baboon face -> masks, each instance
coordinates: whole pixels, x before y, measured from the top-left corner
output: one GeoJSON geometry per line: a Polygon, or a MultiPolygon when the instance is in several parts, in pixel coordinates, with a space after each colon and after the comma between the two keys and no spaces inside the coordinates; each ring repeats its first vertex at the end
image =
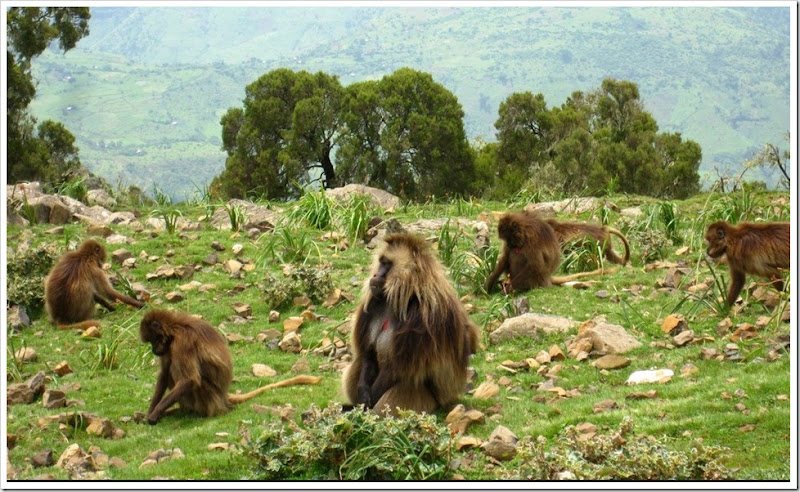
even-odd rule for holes
{"type": "Polygon", "coordinates": [[[387,276],[394,264],[384,256],[381,256],[377,270],[370,279],[369,284],[372,296],[378,299],[383,299],[385,296],[385,289],[384,291],[387,276]]]}
{"type": "Polygon", "coordinates": [[[502,216],[498,224],[498,236],[507,243],[509,247],[514,248],[519,247],[521,242],[519,225],[513,220],[509,216],[502,216]]]}
{"type": "Polygon", "coordinates": [[[160,323],[155,320],[151,321],[143,321],[141,327],[141,336],[142,342],[151,344],[153,354],[157,356],[162,356],[169,353],[169,350],[172,339],[173,338],[164,333],[160,323]]]}
{"type": "Polygon", "coordinates": [[[706,252],[707,255],[712,258],[718,258],[725,254],[727,248],[725,228],[721,225],[716,224],[712,224],[709,228],[705,236],[705,240],[708,245],[706,252]]]}

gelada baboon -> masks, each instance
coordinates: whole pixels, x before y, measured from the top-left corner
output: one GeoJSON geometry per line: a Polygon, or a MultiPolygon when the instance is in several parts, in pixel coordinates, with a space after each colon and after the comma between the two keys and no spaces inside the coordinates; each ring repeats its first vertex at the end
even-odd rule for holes
{"type": "Polygon", "coordinates": [[[708,246],[706,252],[708,256],[715,259],[725,255],[729,266],[731,280],[726,300],[727,306],[733,306],[745,283],[746,273],[771,279],[777,290],[782,291],[784,286],[782,270],[788,270],[790,266],[790,222],[752,223],[741,223],[735,226],[723,221],[718,221],[708,226],[705,239],[708,246]]]}
{"type": "Polygon", "coordinates": [[[397,415],[397,408],[430,413],[456,400],[465,391],[469,357],[477,350],[479,334],[459,300],[432,248],[423,239],[407,233],[395,233],[384,237],[385,243],[377,253],[354,318],[350,341],[353,361],[343,374],[343,390],[350,404],[373,408],[380,414],[397,415]]]}
{"type": "Polygon", "coordinates": [[[608,270],[601,269],[564,276],[553,276],[561,261],[560,247],[555,231],[534,212],[521,212],[517,213],[506,213],[500,219],[498,225],[498,236],[505,242],[495,268],[484,283],[484,289],[488,294],[493,291],[502,273],[508,273],[508,286],[503,286],[506,291],[522,292],[534,288],[548,287],[561,284],[581,278],[606,273],[613,273],[614,269],[608,270]]]}
{"type": "Polygon", "coordinates": [[[142,342],[151,344],[153,353],[160,358],[160,370],[147,414],[147,422],[155,425],[173,404],[179,403],[181,409],[198,416],[209,417],[227,412],[232,405],[248,400],[269,389],[298,384],[317,384],[322,378],[303,375],[264,386],[245,394],[229,394],[228,389],[233,377],[232,360],[226,341],[218,331],[205,321],[185,313],[163,310],[151,310],[145,314],[140,325],[140,335],[142,342]]]}
{"type": "Polygon", "coordinates": [[[568,242],[574,239],[581,238],[589,238],[593,239],[599,243],[603,249],[603,254],[607,260],[617,264],[624,265],[628,263],[630,256],[630,248],[626,237],[618,230],[610,226],[591,224],[572,222],[560,222],[554,219],[547,219],[546,222],[553,230],[559,243],[562,247],[568,242]],[[611,240],[611,235],[615,235],[619,237],[623,243],[625,250],[624,258],[619,257],[612,249],[611,240]]]}
{"type": "Polygon", "coordinates": [[[45,306],[51,322],[57,325],[58,329],[86,328],[90,326],[99,326],[99,322],[93,319],[95,311],[95,302],[99,303],[110,310],[115,310],[113,302],[117,300],[138,308],[144,307],[144,303],[114,290],[111,285],[102,268],[107,256],[105,248],[98,242],[89,238],[75,251],[64,254],[50,272],[45,281],[45,306]]]}

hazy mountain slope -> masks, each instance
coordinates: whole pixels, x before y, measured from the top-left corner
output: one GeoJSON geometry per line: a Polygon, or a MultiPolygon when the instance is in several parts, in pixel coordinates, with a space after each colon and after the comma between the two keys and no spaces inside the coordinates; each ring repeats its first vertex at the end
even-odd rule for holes
{"type": "Polygon", "coordinates": [[[606,76],[631,80],[639,85],[641,97],[664,131],[678,131],[703,146],[703,170],[737,165],[766,141],[780,143],[789,126],[789,8],[493,8],[374,8],[336,7],[302,8],[92,8],[91,34],[65,56],[48,53],[35,61],[40,94],[32,106],[37,116],[58,118],[76,134],[84,163],[113,180],[118,176],[149,188],[151,178],[167,184],[178,197],[193,185],[182,184],[185,167],[198,181],[217,174],[224,165],[224,154],[219,151],[219,117],[231,106],[240,105],[245,85],[270,69],[284,67],[337,74],[344,84],[369,78],[378,78],[404,65],[429,72],[457,96],[464,109],[468,135],[493,141],[498,106],[511,92],[524,91],[543,92],[549,105],[560,105],[573,90],[595,90],[606,76]],[[99,146],[100,141],[120,144],[114,148],[99,146]],[[71,104],[79,110],[64,111],[71,104]]]}

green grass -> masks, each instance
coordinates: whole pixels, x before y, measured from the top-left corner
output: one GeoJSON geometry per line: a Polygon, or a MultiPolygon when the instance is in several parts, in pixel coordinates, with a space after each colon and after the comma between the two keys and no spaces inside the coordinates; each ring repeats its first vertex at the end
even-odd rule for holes
{"type": "MultiPolygon", "coordinates": [[[[33,469],[27,459],[48,448],[57,456],[73,441],[86,449],[94,445],[128,463],[126,468],[106,468],[107,478],[123,480],[147,480],[157,477],[200,480],[232,480],[253,478],[257,465],[240,448],[240,429],[245,428],[255,437],[281,417],[263,409],[292,404],[292,421],[302,428],[301,414],[314,406],[325,409],[330,402],[341,402],[340,373],[329,358],[311,353],[326,338],[348,340],[347,329],[373,256],[358,240],[345,250],[332,249],[333,243],[320,239],[326,232],[337,231],[349,237],[352,219],[342,207],[333,207],[326,231],[301,221],[254,240],[242,232],[214,230],[204,221],[200,230],[156,234],[119,225],[111,228],[135,241],[124,246],[138,258],[132,270],[115,265],[113,270],[127,281],[143,283],[152,296],[147,307],[169,307],[196,313],[225,332],[254,338],[267,329],[282,331],[283,319],[300,315],[304,308],[290,305],[280,311],[280,321],[269,324],[263,282],[268,273],[282,279],[283,261],[310,268],[329,267],[334,285],[355,297],[330,308],[316,304],[317,321],[305,322],[299,332],[306,354],[286,354],[263,343],[242,341],[230,345],[234,363],[232,390],[247,391],[290,376],[293,363],[307,358],[311,374],[324,378],[318,385],[273,389],[221,416],[205,419],[178,415],[166,416],[156,427],[119,420],[147,409],[157,371],[153,355],[138,340],[138,325],[143,312],[121,305],[112,313],[99,308],[102,338],[89,340],[68,331],[57,331],[41,316],[21,333],[8,333],[8,348],[32,347],[39,355],[37,362],[18,365],[8,356],[6,371],[13,383],[43,370],[54,379],[46,387],[67,387],[67,399],[81,399],[86,405],[48,411],[40,403],[8,406],[7,431],[18,436],[18,445],[8,453],[22,480],[48,474],[66,480],[67,473],[55,467],[33,469]],[[127,434],[122,440],[108,440],[88,435],[85,431],[37,425],[39,418],[77,409],[108,418],[127,434]],[[217,255],[220,263],[234,257],[230,247],[237,242],[245,246],[239,260],[255,266],[241,278],[233,278],[220,267],[202,264],[215,240],[228,247],[217,255]],[[191,279],[146,279],[146,275],[165,265],[199,265],[191,279]],[[187,291],[182,302],[168,304],[164,295],[193,280],[217,285],[210,292],[187,291]],[[178,447],[187,456],[140,469],[139,464],[153,451],[178,447]],[[235,301],[252,305],[253,320],[243,324],[233,323],[235,301]],[[251,365],[265,363],[279,374],[265,380],[251,375],[251,365]],[[51,369],[64,359],[75,373],[58,378],[51,369]],[[209,443],[230,442],[231,450],[208,450],[209,443]],[[153,262],[139,256],[141,251],[159,258],[153,262]]],[[[581,395],[557,400],[534,388],[547,379],[532,370],[512,374],[500,368],[502,360],[523,360],[557,343],[566,354],[566,335],[546,335],[490,344],[488,333],[514,312],[514,299],[481,293],[480,286],[499,249],[495,223],[490,223],[491,247],[483,253],[476,248],[472,231],[455,229],[457,218],[473,220],[481,213],[508,209],[505,203],[475,201],[404,206],[393,215],[403,224],[434,217],[451,217],[441,253],[449,256],[459,295],[475,307],[470,316],[482,330],[482,346],[471,361],[478,374],[474,387],[488,378],[510,380],[493,399],[479,400],[466,393],[459,402],[484,412],[500,403],[501,411],[467,433],[485,440],[497,425],[505,425],[519,437],[540,435],[552,441],[569,426],[587,422],[616,429],[626,414],[632,417],[637,434],[669,438],[677,449],[689,449],[698,437],[704,444],[730,448],[731,456],[725,463],[738,479],[788,480],[790,457],[789,432],[790,402],[777,399],[779,395],[790,395],[790,355],[784,351],[774,362],[767,358],[772,339],[790,333],[790,325],[774,321],[758,332],[760,337],[738,343],[744,362],[702,360],[700,350],[711,347],[723,352],[730,337],[716,334],[716,325],[725,317],[714,309],[715,304],[685,298],[687,291],[659,292],[655,284],[666,275],[666,269],[646,270],[637,236],[630,235],[632,265],[600,278],[588,289],[551,288],[525,293],[531,311],[564,316],[580,322],[602,315],[611,323],[621,324],[644,344],[627,355],[632,363],[624,369],[605,372],[571,358],[563,361],[556,385],[581,395]],[[713,336],[713,342],[672,349],[651,347],[651,343],[670,341],[660,330],[661,321],[674,310],[686,316],[696,336],[713,336]],[[677,374],[669,383],[633,387],[623,384],[633,370],[670,368],[677,374]],[[594,415],[594,405],[611,398],[622,408],[594,415]],[[629,393],[657,389],[656,399],[626,400],[629,393]],[[690,363],[699,371],[683,378],[679,370],[690,363]],[[613,295],[603,300],[594,294],[603,288],[613,295]],[[723,398],[723,393],[734,395],[742,389],[747,397],[723,398]],[[641,296],[629,292],[634,286],[644,288],[641,296]],[[755,426],[751,432],[739,431],[745,425],[755,426]],[[734,407],[743,402],[747,415],[734,407]]],[[[674,204],[676,242],[691,248],[688,254],[677,257],[678,244],[666,248],[665,261],[685,261],[692,270],[683,285],[713,277],[706,263],[698,261],[702,250],[700,217],[709,217],[714,197],[703,195],[674,204]]],[[[51,226],[40,224],[24,228],[8,226],[9,252],[26,240],[34,247],[49,242],[64,250],[65,239],[44,233],[51,226]]],[[[455,471],[470,479],[496,479],[519,464],[513,461],[493,466],[481,452],[475,452],[473,465],[455,471]]],[[[734,324],[754,322],[769,311],[744,292],[748,302],[741,313],[731,315],[734,324]]],[[[753,193],[751,217],[773,216],[772,201],[781,193],[753,193]]],[[[609,198],[622,208],[637,205],[644,209],[657,201],[634,196],[616,195],[609,198]]],[[[204,211],[203,205],[173,204],[186,220],[197,220],[204,211]]],[[[71,223],[66,230],[75,241],[85,238],[85,227],[71,223]]],[[[617,228],[621,215],[610,211],[609,224],[617,228]]],[[[651,227],[666,228],[665,222],[657,216],[651,227]]],[[[599,221],[588,212],[574,219],[599,221]]],[[[725,266],[714,270],[728,281],[725,266]]],[[[442,424],[446,411],[435,415],[442,424]]],[[[153,211],[142,208],[143,219],[153,211]]]]}

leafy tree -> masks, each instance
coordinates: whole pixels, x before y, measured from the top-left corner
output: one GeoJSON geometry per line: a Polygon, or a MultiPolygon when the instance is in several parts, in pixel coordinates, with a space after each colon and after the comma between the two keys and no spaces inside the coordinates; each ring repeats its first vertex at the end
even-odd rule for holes
{"type": "Polygon", "coordinates": [[[212,181],[212,187],[227,196],[239,197],[261,195],[274,199],[289,199],[297,197],[305,186],[319,179],[325,188],[336,186],[337,179],[331,156],[341,132],[344,91],[336,77],[320,72],[314,74],[304,71],[296,72],[283,68],[268,72],[245,88],[244,108],[230,108],[221,119],[223,148],[228,154],[225,170],[212,181]]]}
{"type": "Polygon", "coordinates": [[[348,88],[348,115],[345,119],[347,128],[337,156],[339,176],[342,182],[362,182],[411,199],[420,199],[434,194],[457,195],[469,194],[474,181],[474,163],[463,125],[463,111],[455,96],[443,86],[435,82],[430,74],[407,68],[402,68],[376,82],[358,83],[348,88]]]}
{"type": "Polygon", "coordinates": [[[70,172],[80,167],[77,148],[74,144],[74,138],[62,124],[47,120],[36,127],[36,119],[26,111],[36,92],[30,69],[32,59],[42,53],[56,39],[61,50],[65,52],[73,48],[79,40],[89,33],[88,22],[91,16],[88,7],[10,7],[7,12],[7,36],[8,40],[7,59],[8,80],[7,85],[7,149],[9,182],[24,180],[37,180],[59,182],[68,179],[70,172]]]}
{"type": "Polygon", "coordinates": [[[636,83],[606,79],[597,90],[587,93],[575,92],[559,107],[548,109],[542,95],[528,92],[513,94],[501,104],[496,125],[499,148],[498,168],[512,169],[519,176],[534,180],[543,177],[558,183],[545,183],[568,193],[602,193],[618,187],[618,191],[655,196],[686,197],[698,191],[701,150],[695,142],[682,140],[680,134],[659,134],[655,119],[643,109],[636,83]],[[555,169],[557,178],[545,170],[555,169]]]}

